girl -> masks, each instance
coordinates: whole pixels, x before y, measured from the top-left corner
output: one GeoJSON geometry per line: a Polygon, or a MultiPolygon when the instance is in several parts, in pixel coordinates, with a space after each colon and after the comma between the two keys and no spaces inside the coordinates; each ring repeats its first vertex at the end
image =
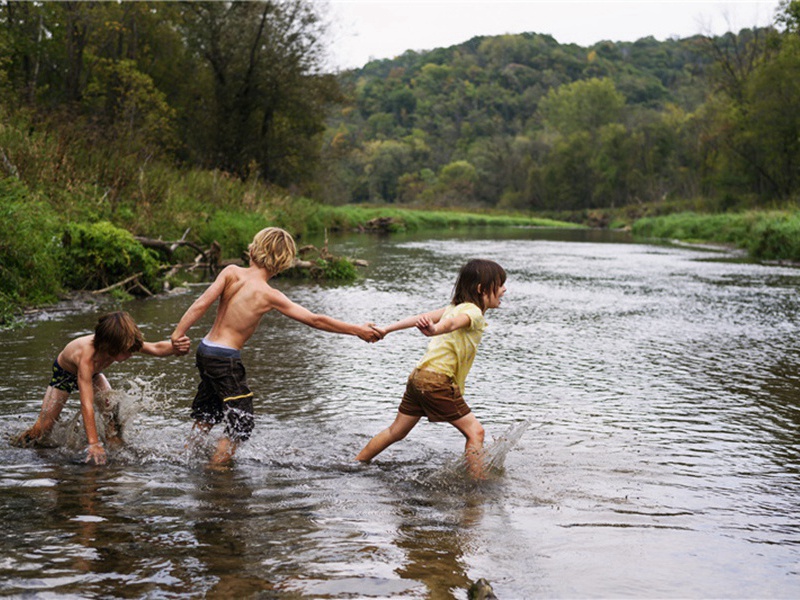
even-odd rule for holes
{"type": "Polygon", "coordinates": [[[466,438],[465,452],[470,472],[475,477],[482,477],[481,453],[484,439],[484,429],[464,400],[462,394],[466,377],[472,365],[483,331],[487,325],[484,315],[487,309],[499,307],[505,291],[506,272],[499,264],[489,260],[475,259],[469,261],[461,268],[450,305],[434,311],[409,317],[383,328],[376,328],[382,337],[391,332],[416,326],[423,334],[432,338],[424,355],[410,375],[396,418],[390,426],[376,435],[357,455],[356,460],[367,462],[392,444],[406,437],[423,415],[430,421],[446,421],[456,427],[466,438]]]}

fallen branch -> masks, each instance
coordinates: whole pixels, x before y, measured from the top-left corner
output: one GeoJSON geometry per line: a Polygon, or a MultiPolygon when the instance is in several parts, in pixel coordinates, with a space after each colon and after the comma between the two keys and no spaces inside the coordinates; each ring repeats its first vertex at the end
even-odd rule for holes
{"type": "Polygon", "coordinates": [[[190,230],[188,228],[181,239],[173,241],[167,241],[139,236],[133,236],[143,247],[164,251],[171,260],[174,251],[181,246],[187,246],[194,249],[205,256],[207,251],[195,243],[184,239],[190,230]]]}
{"type": "MultiPolygon", "coordinates": [[[[112,290],[123,286],[133,281],[138,279],[144,273],[140,272],[127,278],[100,290],[96,290],[92,291],[92,295],[97,295],[108,292],[112,290]]],[[[142,288],[146,290],[142,284],[137,281],[137,285],[142,288]]],[[[149,295],[153,294],[148,291],[149,295]]]]}

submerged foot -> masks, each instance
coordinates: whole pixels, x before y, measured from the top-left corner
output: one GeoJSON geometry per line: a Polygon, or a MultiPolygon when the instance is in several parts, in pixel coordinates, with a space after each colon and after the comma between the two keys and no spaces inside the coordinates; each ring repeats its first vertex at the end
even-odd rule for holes
{"type": "Polygon", "coordinates": [[[42,433],[34,427],[32,427],[16,436],[13,436],[10,443],[14,446],[19,447],[31,447],[36,445],[42,439],[42,433]]]}

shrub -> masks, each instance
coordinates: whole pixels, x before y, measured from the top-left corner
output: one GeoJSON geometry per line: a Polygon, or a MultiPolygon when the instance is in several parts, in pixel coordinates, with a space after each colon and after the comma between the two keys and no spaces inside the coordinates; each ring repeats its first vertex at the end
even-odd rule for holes
{"type": "Polygon", "coordinates": [[[7,322],[19,305],[36,305],[55,301],[62,290],[62,283],[59,273],[61,250],[58,243],[58,221],[54,212],[47,204],[33,198],[27,188],[15,178],[0,179],[0,220],[4,224],[0,231],[0,322],[7,322]]]}
{"type": "Polygon", "coordinates": [[[137,242],[130,232],[104,221],[94,224],[70,223],[66,225],[63,237],[63,246],[66,262],[69,266],[65,271],[65,284],[73,289],[99,289],[118,282],[137,273],[142,273],[138,281],[150,289],[158,285],[158,272],[159,264],[154,253],[137,242]]]}

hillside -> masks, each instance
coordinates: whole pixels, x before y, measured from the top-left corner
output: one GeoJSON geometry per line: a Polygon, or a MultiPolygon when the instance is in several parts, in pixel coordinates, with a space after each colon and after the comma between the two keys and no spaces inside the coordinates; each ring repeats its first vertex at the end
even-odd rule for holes
{"type": "Polygon", "coordinates": [[[484,206],[543,211],[582,210],[697,197],[712,198],[729,206],[786,198],[796,193],[798,174],[776,166],[775,158],[797,160],[797,144],[781,150],[779,141],[798,132],[798,120],[776,123],[757,117],[769,109],[796,115],[800,94],[788,95],[798,84],[783,82],[793,89],[776,92],[768,86],[779,69],[800,65],[795,39],[769,28],[748,30],[715,38],[701,36],[663,41],[647,38],[628,43],[601,42],[589,48],[560,44],[552,37],[535,33],[474,38],[460,45],[373,62],[340,77],[350,101],[327,122],[323,195],[327,202],[393,202],[442,206],[484,206]]]}

